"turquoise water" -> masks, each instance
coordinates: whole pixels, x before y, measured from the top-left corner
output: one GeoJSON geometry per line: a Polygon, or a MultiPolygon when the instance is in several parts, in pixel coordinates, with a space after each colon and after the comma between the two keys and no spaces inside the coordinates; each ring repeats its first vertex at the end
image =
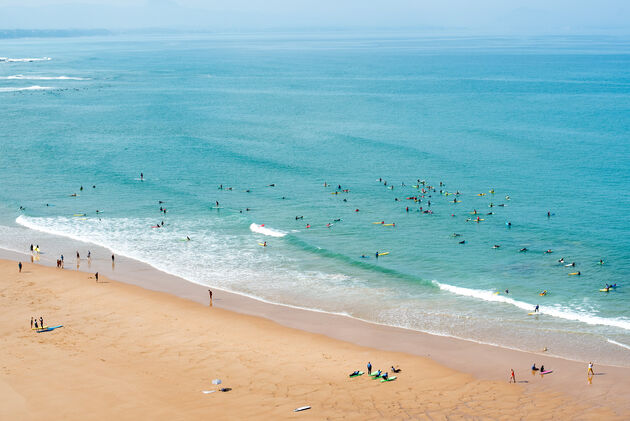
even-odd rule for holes
{"type": "Polygon", "coordinates": [[[630,39],[577,37],[527,39],[285,34],[281,35],[122,37],[0,41],[0,120],[0,247],[24,250],[32,241],[49,251],[61,236],[97,244],[193,281],[284,304],[349,315],[366,320],[526,350],[548,349],[555,355],[630,366],[630,268],[630,225],[626,214],[630,208],[630,39]],[[598,291],[608,282],[621,285],[607,294],[598,291]],[[541,306],[541,316],[527,316],[537,303],[541,306]],[[476,208],[483,222],[467,221],[476,208]],[[375,251],[390,253],[376,260],[375,251]],[[165,228],[150,228],[164,220],[165,228]],[[557,262],[562,257],[575,268],[557,262]]]}

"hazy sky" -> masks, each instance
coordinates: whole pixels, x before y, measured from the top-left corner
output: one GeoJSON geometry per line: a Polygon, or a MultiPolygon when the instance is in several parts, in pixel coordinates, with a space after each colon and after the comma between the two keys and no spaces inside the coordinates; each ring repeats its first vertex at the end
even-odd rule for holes
{"type": "Polygon", "coordinates": [[[228,1],[206,0],[0,0],[0,28],[8,29],[21,28],[60,29],[79,28],[102,28],[117,29],[159,27],[219,30],[234,30],[340,28],[357,29],[414,27],[501,34],[572,33],[630,33],[630,0],[311,0],[234,0],[228,1]]]}

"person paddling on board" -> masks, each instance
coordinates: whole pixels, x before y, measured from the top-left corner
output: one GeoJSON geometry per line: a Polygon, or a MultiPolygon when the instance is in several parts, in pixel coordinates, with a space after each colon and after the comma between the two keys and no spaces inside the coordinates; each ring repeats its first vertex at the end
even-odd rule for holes
{"type": "Polygon", "coordinates": [[[565,261],[563,257],[557,261],[560,263],[564,263],[565,261]]]}

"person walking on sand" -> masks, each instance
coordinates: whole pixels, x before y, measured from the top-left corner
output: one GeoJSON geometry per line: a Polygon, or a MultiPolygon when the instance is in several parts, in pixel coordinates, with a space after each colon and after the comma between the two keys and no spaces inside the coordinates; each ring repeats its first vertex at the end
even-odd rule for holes
{"type": "Polygon", "coordinates": [[[96,271],[95,276],[96,283],[98,283],[99,275],[98,271],[97,273],[96,271]]]}
{"type": "Polygon", "coordinates": [[[516,383],[514,370],[512,368],[511,371],[509,383],[516,383]]]}
{"type": "Polygon", "coordinates": [[[367,367],[368,376],[369,375],[371,375],[372,367],[371,362],[368,362],[367,367]]]}
{"type": "Polygon", "coordinates": [[[587,375],[594,375],[593,367],[593,363],[591,362],[589,362],[588,367],[587,375]]]}
{"type": "Polygon", "coordinates": [[[18,265],[19,273],[21,273],[22,269],[23,266],[21,262],[19,262],[18,265]]]}
{"type": "Polygon", "coordinates": [[[210,289],[208,290],[209,294],[209,306],[212,307],[213,305],[213,294],[211,290],[210,289]]]}

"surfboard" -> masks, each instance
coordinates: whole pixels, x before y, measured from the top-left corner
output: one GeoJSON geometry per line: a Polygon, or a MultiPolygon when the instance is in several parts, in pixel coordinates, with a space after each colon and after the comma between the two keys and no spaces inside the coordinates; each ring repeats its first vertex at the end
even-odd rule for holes
{"type": "Polygon", "coordinates": [[[609,292],[609,290],[607,289],[601,289],[598,291],[603,292],[609,292]]]}
{"type": "Polygon", "coordinates": [[[528,315],[537,315],[541,313],[538,312],[532,312],[528,313],[528,315]]]}
{"type": "Polygon", "coordinates": [[[64,327],[62,325],[58,325],[58,326],[43,328],[45,329],[38,329],[37,332],[38,333],[46,332],[54,330],[58,328],[64,327]]]}
{"type": "Polygon", "coordinates": [[[379,253],[379,256],[382,256],[390,254],[390,252],[382,252],[384,253],[379,253]]]}
{"type": "Polygon", "coordinates": [[[377,222],[373,222],[373,224],[382,224],[385,222],[379,222],[381,221],[377,222]]]}
{"type": "Polygon", "coordinates": [[[542,375],[549,374],[553,372],[553,370],[549,370],[539,373],[542,375]]]}
{"type": "Polygon", "coordinates": [[[74,217],[79,217],[86,216],[86,215],[85,213],[81,213],[79,214],[73,214],[74,217]]]}
{"type": "Polygon", "coordinates": [[[260,243],[259,241],[258,245],[264,247],[268,246],[267,245],[263,243],[260,243]]]}
{"type": "Polygon", "coordinates": [[[579,275],[580,273],[578,272],[575,272],[567,274],[570,276],[579,275]]]}
{"type": "Polygon", "coordinates": [[[45,327],[37,327],[39,328],[32,327],[31,329],[33,330],[37,330],[44,329],[48,328],[48,326],[43,326],[45,327]]]}
{"type": "Polygon", "coordinates": [[[294,409],[294,412],[298,412],[306,410],[311,409],[311,406],[305,406],[301,407],[294,409]]]}
{"type": "Polygon", "coordinates": [[[387,382],[396,380],[397,376],[391,376],[393,377],[389,377],[386,379],[382,379],[379,381],[383,382],[387,382]]]}
{"type": "Polygon", "coordinates": [[[391,223],[393,224],[381,224],[384,226],[395,226],[395,224],[391,223]]]}

